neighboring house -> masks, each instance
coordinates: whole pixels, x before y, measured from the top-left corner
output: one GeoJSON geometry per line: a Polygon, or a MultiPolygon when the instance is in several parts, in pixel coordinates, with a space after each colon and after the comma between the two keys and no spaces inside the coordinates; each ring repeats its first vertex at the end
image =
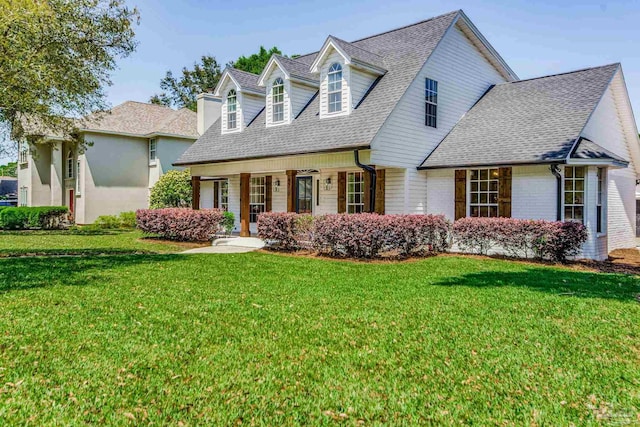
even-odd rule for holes
{"type": "Polygon", "coordinates": [[[196,113],[187,109],[175,110],[162,106],[129,101],[115,107],[110,112],[94,114],[79,122],[79,130],[88,147],[82,152],[72,143],[59,136],[46,136],[43,142],[31,147],[23,142],[19,149],[18,179],[19,183],[19,204],[26,206],[67,205],[73,213],[77,224],[88,224],[94,222],[99,215],[111,215],[148,207],[149,190],[166,171],[176,168],[171,164],[198,138],[196,113]]]}
{"type": "Polygon", "coordinates": [[[602,259],[613,249],[635,246],[635,180],[640,174],[640,144],[620,64],[616,64],[521,81],[462,11],[455,12],[351,42],[329,36],[318,52],[291,59],[274,55],[260,76],[227,68],[213,94],[202,94],[199,99],[200,126],[208,130],[174,164],[191,167],[194,185],[194,207],[222,207],[237,214],[241,236],[255,232],[257,215],[266,211],[292,211],[312,214],[374,212],[392,214],[443,214],[451,220],[468,216],[524,218],[583,222],[591,234],[583,249],[583,257],[602,259]]]}
{"type": "Polygon", "coordinates": [[[0,206],[17,206],[17,178],[13,177],[5,176],[0,176],[0,206]]]}

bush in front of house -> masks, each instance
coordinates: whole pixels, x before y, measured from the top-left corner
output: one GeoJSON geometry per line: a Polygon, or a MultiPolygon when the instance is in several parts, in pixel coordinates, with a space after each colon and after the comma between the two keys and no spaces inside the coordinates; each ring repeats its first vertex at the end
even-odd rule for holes
{"type": "Polygon", "coordinates": [[[188,168],[181,171],[175,170],[171,170],[164,174],[160,178],[152,188],[150,194],[150,202],[149,206],[151,209],[172,208],[172,207],[183,208],[190,207],[192,202],[192,191],[191,176],[188,168]]]}
{"type": "Polygon", "coordinates": [[[65,220],[69,212],[67,207],[63,206],[45,206],[41,207],[6,207],[0,210],[0,229],[9,230],[46,229],[56,229],[63,228],[65,220]]]}
{"type": "Polygon", "coordinates": [[[133,210],[128,212],[123,212],[118,215],[104,215],[100,216],[96,219],[92,225],[94,228],[105,229],[121,229],[136,228],[136,214],[133,210]]]}
{"type": "Polygon", "coordinates": [[[145,209],[136,211],[136,215],[137,227],[145,233],[163,238],[168,240],[187,241],[205,241],[209,240],[220,230],[224,217],[223,211],[218,209],[209,209],[195,210],[184,208],[167,208],[163,209],[145,209]]]}
{"type": "Polygon", "coordinates": [[[577,255],[588,236],[586,227],[580,223],[539,220],[528,220],[508,218],[463,218],[456,221],[453,226],[453,238],[463,252],[486,254],[493,249],[498,249],[508,256],[523,258],[533,257],[563,262],[569,257],[577,255]]]}
{"type": "Polygon", "coordinates": [[[223,228],[225,236],[230,236],[233,231],[235,227],[235,215],[231,212],[227,211],[223,211],[223,219],[221,224],[222,230],[223,228]]]}
{"type": "Polygon", "coordinates": [[[292,213],[264,213],[258,217],[258,235],[268,242],[272,248],[284,250],[295,250],[303,248],[309,248],[321,254],[336,257],[344,257],[370,259],[378,257],[383,254],[398,257],[404,257],[445,251],[448,247],[448,237],[450,224],[442,215],[381,215],[364,213],[360,214],[337,214],[314,217],[292,213]]]}

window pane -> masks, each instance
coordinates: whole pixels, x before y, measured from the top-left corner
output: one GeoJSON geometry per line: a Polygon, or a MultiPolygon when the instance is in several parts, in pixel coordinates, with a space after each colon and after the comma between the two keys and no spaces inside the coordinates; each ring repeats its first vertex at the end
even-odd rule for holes
{"type": "MultiPolygon", "coordinates": [[[[487,180],[488,178],[488,170],[486,169],[482,169],[480,172],[480,179],[483,180],[487,180]]],[[[482,187],[481,188],[482,190],[482,187]]]]}
{"type": "Polygon", "coordinates": [[[575,167],[575,177],[578,178],[583,178],[585,175],[585,168],[583,167],[575,167]]]}
{"type": "Polygon", "coordinates": [[[578,181],[574,181],[574,186],[575,190],[583,191],[584,189],[584,181],[582,180],[576,180],[578,181]]]}

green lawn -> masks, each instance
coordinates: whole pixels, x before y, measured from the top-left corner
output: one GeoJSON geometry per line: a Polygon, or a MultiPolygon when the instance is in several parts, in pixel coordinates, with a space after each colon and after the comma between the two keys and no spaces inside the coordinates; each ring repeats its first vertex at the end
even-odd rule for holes
{"type": "Polygon", "coordinates": [[[636,424],[640,419],[640,304],[634,298],[640,291],[637,277],[599,274],[497,260],[457,257],[435,257],[416,262],[367,264],[251,253],[231,255],[149,255],[0,259],[0,418],[4,424],[82,424],[229,425],[238,423],[263,425],[322,424],[410,425],[421,424],[544,425],[636,424]]]}
{"type": "Polygon", "coordinates": [[[150,239],[142,239],[143,235],[140,231],[96,230],[88,228],[79,230],[59,231],[32,231],[0,232],[0,257],[30,255],[82,255],[148,253],[165,253],[178,252],[188,249],[181,245],[168,243],[150,239]]]}

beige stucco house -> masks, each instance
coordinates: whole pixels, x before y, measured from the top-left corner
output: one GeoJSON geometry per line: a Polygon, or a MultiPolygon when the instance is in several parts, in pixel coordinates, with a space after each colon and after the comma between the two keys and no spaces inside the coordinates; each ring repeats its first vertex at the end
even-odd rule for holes
{"type": "Polygon", "coordinates": [[[257,216],[263,211],[290,211],[316,214],[374,212],[389,214],[443,214],[452,221],[466,216],[579,221],[589,229],[589,238],[580,256],[603,260],[613,249],[635,247],[636,181],[640,176],[640,144],[621,65],[613,64],[522,81],[461,10],[350,42],[331,36],[319,42],[317,51],[293,59],[274,55],[260,76],[227,68],[214,93],[201,96],[198,112],[206,130],[175,164],[189,167],[193,178],[195,208],[220,207],[235,212],[241,235],[255,233],[257,216]]]}
{"type": "Polygon", "coordinates": [[[105,113],[94,114],[79,122],[79,132],[84,138],[87,148],[81,151],[72,143],[59,136],[48,135],[34,147],[22,142],[19,149],[18,184],[19,206],[35,206],[64,205],[68,206],[78,224],[91,224],[101,215],[114,215],[124,212],[148,207],[150,189],[166,171],[177,168],[171,165],[198,138],[196,113],[186,109],[177,110],[157,105],[128,101],[105,113]]]}

